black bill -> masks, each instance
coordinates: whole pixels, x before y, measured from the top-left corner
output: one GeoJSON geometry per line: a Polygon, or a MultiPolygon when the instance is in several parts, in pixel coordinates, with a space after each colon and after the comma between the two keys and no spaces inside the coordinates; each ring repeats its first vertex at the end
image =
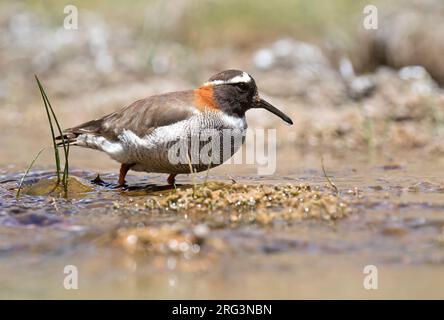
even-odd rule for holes
{"type": "Polygon", "coordinates": [[[293,124],[293,121],[288,116],[278,109],[263,99],[259,99],[258,103],[256,106],[256,108],[262,108],[267,110],[281,118],[283,120],[291,125],[293,124]]]}

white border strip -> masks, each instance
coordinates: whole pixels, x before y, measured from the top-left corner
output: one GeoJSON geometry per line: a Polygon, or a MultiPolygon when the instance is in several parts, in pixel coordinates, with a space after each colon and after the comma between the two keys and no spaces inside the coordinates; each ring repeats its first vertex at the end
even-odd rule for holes
{"type": "Polygon", "coordinates": [[[251,82],[252,79],[251,78],[246,72],[243,72],[241,77],[240,75],[234,77],[230,79],[225,81],[223,80],[215,80],[206,82],[203,84],[204,86],[213,85],[228,84],[243,83],[247,83],[251,82]]]}

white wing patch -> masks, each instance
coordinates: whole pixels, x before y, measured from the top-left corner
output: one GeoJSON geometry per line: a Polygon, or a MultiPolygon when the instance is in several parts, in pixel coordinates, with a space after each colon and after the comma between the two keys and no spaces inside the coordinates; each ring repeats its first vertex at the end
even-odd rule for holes
{"type": "Polygon", "coordinates": [[[239,75],[225,81],[223,80],[215,80],[206,82],[203,84],[204,86],[213,85],[227,84],[244,83],[248,83],[252,81],[251,77],[245,72],[243,72],[242,75],[239,75]]]}

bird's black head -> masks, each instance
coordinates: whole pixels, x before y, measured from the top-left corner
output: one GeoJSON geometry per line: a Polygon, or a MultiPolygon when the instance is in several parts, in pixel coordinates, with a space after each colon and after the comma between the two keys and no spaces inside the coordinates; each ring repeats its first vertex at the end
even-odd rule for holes
{"type": "Polygon", "coordinates": [[[212,86],[213,90],[213,98],[221,110],[227,114],[242,117],[244,116],[246,111],[252,108],[264,108],[278,116],[289,124],[292,124],[292,120],[279,110],[264,100],[260,98],[255,81],[248,73],[238,70],[226,70],[212,76],[203,86],[212,86]]]}

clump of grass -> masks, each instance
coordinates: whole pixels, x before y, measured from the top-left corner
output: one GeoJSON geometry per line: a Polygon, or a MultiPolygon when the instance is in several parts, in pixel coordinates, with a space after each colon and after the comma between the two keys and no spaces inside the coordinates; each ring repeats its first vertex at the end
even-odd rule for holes
{"type": "Polygon", "coordinates": [[[329,184],[334,190],[336,194],[339,194],[339,190],[337,186],[334,183],[328,176],[325,169],[322,155],[321,158],[321,165],[323,172],[324,176],[329,184]]]}
{"type": "Polygon", "coordinates": [[[17,200],[20,196],[20,195],[22,188],[23,183],[25,179],[29,173],[34,164],[39,157],[45,149],[46,148],[42,148],[37,154],[31,162],[27,169],[25,173],[22,177],[19,183],[18,189],[16,194],[16,198],[17,200]]]}
{"type": "Polygon", "coordinates": [[[65,142],[62,130],[55,113],[43,87],[37,76],[35,75],[36,80],[43,100],[50,128],[54,151],[55,159],[57,180],[56,187],[61,183],[62,183],[66,197],[68,192],[69,165],[69,143],[65,142]],[[62,141],[63,150],[64,154],[64,165],[63,176],[61,173],[61,164],[59,150],[57,144],[53,122],[54,121],[62,141]]]}

